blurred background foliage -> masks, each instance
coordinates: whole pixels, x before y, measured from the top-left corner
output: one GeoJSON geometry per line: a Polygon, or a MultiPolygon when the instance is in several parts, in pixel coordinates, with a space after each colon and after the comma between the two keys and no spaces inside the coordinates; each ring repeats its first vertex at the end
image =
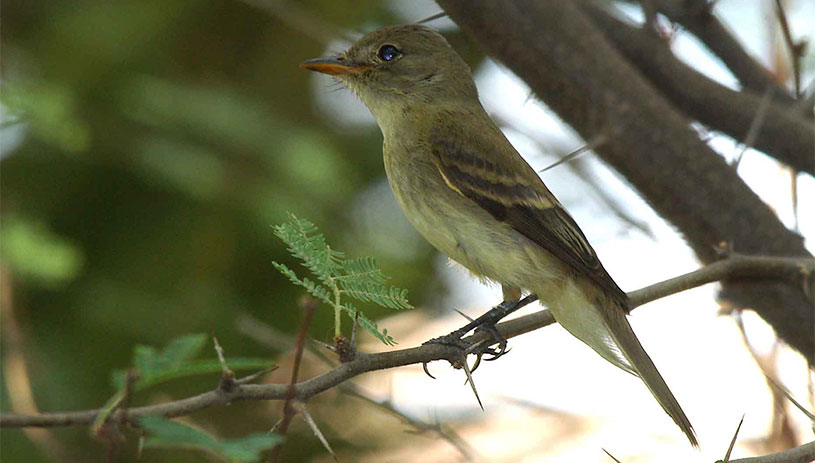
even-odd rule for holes
{"type": "MultiPolygon", "coordinates": [[[[295,302],[300,292],[272,267],[273,259],[297,267],[270,227],[285,220],[287,210],[316,223],[334,246],[353,255],[375,255],[382,269],[410,291],[410,301],[419,306],[444,295],[444,288],[433,280],[434,252],[416,236],[394,207],[370,208],[370,201],[393,202],[388,189],[382,187],[381,136],[375,126],[353,131],[332,127],[315,113],[309,85],[313,76],[297,67],[302,60],[324,54],[327,47],[278,12],[287,9],[275,1],[269,10],[234,0],[151,0],[132,2],[3,0],[2,11],[2,98],[1,227],[4,304],[3,347],[8,356],[23,351],[36,404],[44,412],[100,407],[111,394],[110,371],[128,366],[135,343],[161,346],[177,335],[215,330],[228,355],[276,358],[277,353],[248,339],[236,328],[235,319],[247,313],[287,333],[294,333],[301,318],[295,302]]],[[[53,449],[32,443],[20,430],[2,430],[2,461],[100,461],[105,449],[81,428],[50,430],[53,449]]],[[[348,30],[368,31],[380,25],[405,21],[384,1],[312,0],[298,3],[293,11],[348,30]]],[[[276,408],[241,404],[197,414],[196,419],[224,437],[234,437],[268,429],[278,419],[276,408]]],[[[135,398],[137,404],[204,391],[216,386],[216,377],[187,380],[135,398]]],[[[286,446],[294,462],[323,451],[314,438],[286,446]]],[[[325,309],[310,328],[312,337],[329,342],[333,317],[325,309]]],[[[200,455],[171,451],[150,453],[150,461],[197,461],[200,455]]],[[[3,377],[2,410],[11,410],[8,385],[19,379],[3,377]]],[[[136,443],[132,435],[122,460],[129,461],[136,443]]],[[[366,314],[376,318],[385,312],[372,310],[366,314]]]]}

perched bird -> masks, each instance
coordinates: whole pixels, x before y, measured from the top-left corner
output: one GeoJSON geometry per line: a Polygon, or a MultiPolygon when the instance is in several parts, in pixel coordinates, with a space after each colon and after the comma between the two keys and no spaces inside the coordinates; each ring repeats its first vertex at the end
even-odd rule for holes
{"type": "Polygon", "coordinates": [[[373,114],[384,136],[384,165],[391,187],[408,220],[434,247],[478,276],[501,283],[507,303],[519,299],[522,290],[533,292],[551,311],[558,323],[611,363],[639,377],[694,446],[698,444],[690,422],[635,335],[626,318],[627,296],[608,274],[577,224],[516,150],[481,106],[469,67],[438,32],[422,25],[387,27],[368,34],[339,56],[305,61],[301,67],[334,76],[355,92],[373,114]]]}

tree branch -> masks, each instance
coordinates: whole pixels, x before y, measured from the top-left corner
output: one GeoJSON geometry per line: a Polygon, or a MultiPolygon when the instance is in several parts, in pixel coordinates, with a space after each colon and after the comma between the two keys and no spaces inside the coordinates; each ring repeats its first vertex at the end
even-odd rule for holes
{"type": "Polygon", "coordinates": [[[716,16],[712,10],[712,3],[708,0],[656,0],[656,9],[670,20],[680,24],[691,33],[701,40],[713,53],[717,55],[739,81],[743,87],[759,95],[765,92],[768,87],[775,87],[774,98],[779,102],[791,104],[796,101],[787,89],[777,83],[772,73],[750,55],[739,41],[731,32],[716,16]]]}
{"type": "Polygon", "coordinates": [[[771,454],[757,457],[752,457],[734,460],[730,460],[730,463],[807,463],[815,461],[815,441],[806,443],[794,448],[771,454]]]}
{"type": "Polygon", "coordinates": [[[744,140],[750,134],[753,122],[765,106],[766,113],[760,130],[755,131],[751,146],[800,171],[815,175],[815,157],[812,150],[815,145],[815,131],[810,120],[803,118],[788,106],[776,103],[762,104],[762,97],[770,87],[777,88],[776,84],[768,83],[758,93],[734,91],[712,80],[680,61],[660,38],[645,28],[632,25],[615,18],[609,13],[591,2],[585,2],[582,8],[617,49],[656,87],[676,106],[691,117],[716,130],[722,131],[737,140],[744,140]]]}
{"type": "MultiPolygon", "coordinates": [[[[239,380],[229,389],[221,388],[195,396],[162,404],[138,407],[113,412],[110,418],[126,422],[137,422],[140,417],[155,415],[174,417],[186,415],[207,408],[224,405],[241,400],[286,400],[292,398],[305,401],[354,377],[367,372],[439,360],[459,361],[462,353],[457,347],[430,344],[417,347],[380,353],[369,354],[358,352],[354,360],[342,364],[316,377],[297,383],[293,388],[288,384],[251,385],[239,380]]],[[[628,293],[633,308],[661,298],[717,280],[739,278],[801,281],[815,275],[815,259],[809,258],[794,259],[788,258],[735,256],[725,260],[714,263],[693,272],[628,293]]],[[[100,409],[82,411],[33,415],[0,414],[0,428],[22,427],[57,427],[87,425],[93,422],[100,409]]],[[[547,309],[536,312],[501,323],[497,327],[500,333],[507,339],[553,324],[555,320],[547,309]]],[[[468,342],[475,343],[490,335],[486,333],[478,333],[464,339],[468,342]]]]}
{"type": "MultiPolygon", "coordinates": [[[[595,151],[636,189],[656,212],[679,229],[700,259],[708,264],[719,259],[716,250],[724,243],[742,254],[797,257],[809,255],[800,236],[786,229],[777,216],[743,181],[723,159],[701,140],[690,126],[690,121],[625,59],[581,9],[591,1],[521,0],[498,2],[487,0],[436,0],[453,20],[491,55],[502,62],[524,80],[539,97],[587,141],[605,133],[610,139],[595,151]]],[[[722,295],[735,307],[751,307],[770,324],[784,341],[815,364],[812,340],[815,336],[815,319],[812,296],[787,283],[766,282],[743,284],[733,281],[723,285],[722,295]]]]}

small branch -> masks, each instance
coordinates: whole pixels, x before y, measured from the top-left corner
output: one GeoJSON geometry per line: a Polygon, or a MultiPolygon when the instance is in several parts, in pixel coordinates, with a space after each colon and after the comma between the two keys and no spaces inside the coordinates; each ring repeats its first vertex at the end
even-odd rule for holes
{"type": "Polygon", "coordinates": [[[757,457],[752,457],[734,460],[730,460],[730,463],[806,463],[815,461],[815,441],[813,441],[794,448],[775,453],[757,457]]]}
{"type": "Polygon", "coordinates": [[[781,0],[775,0],[775,11],[784,37],[785,43],[789,52],[793,70],[794,94],[796,98],[800,95],[801,87],[801,58],[803,54],[804,46],[802,43],[796,43],[792,36],[787,19],[786,13],[782,4],[781,0]]]}
{"type": "Polygon", "coordinates": [[[775,83],[767,83],[757,92],[740,92],[732,90],[712,80],[679,60],[665,43],[645,28],[635,26],[616,18],[591,1],[581,1],[580,6],[611,43],[664,95],[677,107],[691,117],[738,140],[746,139],[756,119],[756,114],[765,114],[760,132],[755,133],[752,146],[799,171],[815,174],[815,162],[812,157],[812,148],[815,144],[815,134],[810,120],[791,111],[789,106],[773,102],[762,109],[762,95],[769,86],[778,89],[775,83]]]}
{"type": "Polygon", "coordinates": [[[369,395],[361,390],[361,388],[352,382],[348,382],[338,386],[341,392],[364,401],[396,417],[414,428],[419,432],[433,432],[440,438],[446,441],[456,448],[466,460],[470,462],[480,460],[474,448],[464,439],[453,430],[449,428],[445,429],[439,422],[429,423],[416,419],[398,410],[390,400],[377,401],[369,395]]]}
{"type": "MultiPolygon", "coordinates": [[[[275,431],[282,436],[286,436],[290,424],[297,411],[293,404],[296,394],[296,385],[303,353],[306,342],[306,336],[314,313],[317,307],[317,302],[309,297],[305,297],[301,302],[302,308],[305,312],[304,319],[297,337],[295,354],[292,369],[291,379],[287,388],[285,400],[283,407],[283,417],[278,425],[275,426],[275,431]]],[[[279,461],[283,443],[282,442],[273,448],[271,452],[270,461],[275,462],[279,461]]]]}
{"type": "Polygon", "coordinates": [[[676,293],[712,282],[727,279],[747,278],[766,279],[787,279],[801,284],[801,275],[811,278],[815,270],[815,258],[794,258],[751,256],[733,255],[727,259],[712,263],[696,271],[658,283],[636,291],[629,293],[630,304],[632,308],[676,293]]]}
{"type": "Polygon", "coordinates": [[[656,0],[657,10],[671,20],[680,24],[691,33],[701,40],[713,53],[718,56],[744,87],[760,95],[769,86],[775,87],[774,97],[776,101],[790,104],[795,101],[788,91],[776,82],[771,72],[750,55],[739,41],[723,23],[714,15],[711,3],[707,0],[656,0]]]}
{"type": "MultiPolygon", "coordinates": [[[[339,392],[357,398],[384,411],[396,417],[414,428],[416,433],[432,432],[449,443],[459,451],[466,461],[472,462],[481,460],[474,448],[452,429],[443,427],[440,422],[428,423],[412,417],[398,410],[390,400],[375,400],[370,394],[351,380],[338,385],[339,392]]],[[[290,344],[287,339],[289,336],[272,328],[263,321],[246,314],[238,317],[237,323],[239,330],[261,344],[280,349],[287,348],[290,344]]],[[[337,362],[327,357],[316,345],[332,351],[335,347],[315,341],[316,342],[306,346],[309,352],[321,362],[330,368],[336,367],[337,362]]]]}
{"type": "MultiPolygon", "coordinates": [[[[358,352],[354,360],[341,364],[318,376],[295,384],[267,384],[263,385],[243,384],[242,380],[236,381],[236,387],[229,391],[217,390],[163,404],[117,410],[110,415],[124,422],[132,422],[143,416],[160,415],[171,417],[187,415],[200,410],[241,400],[295,400],[306,401],[312,397],[363,373],[440,360],[456,362],[461,360],[461,351],[455,347],[436,344],[430,344],[417,347],[372,354],[358,352]]],[[[811,279],[815,273],[815,258],[788,258],[734,255],[723,261],[716,262],[693,272],[629,293],[631,309],[652,301],[711,282],[728,279],[791,280],[801,284],[802,278],[811,279]]],[[[95,409],[82,411],[33,415],[0,414],[0,428],[23,427],[52,427],[86,425],[91,423],[101,410],[95,409]]],[[[547,309],[513,319],[496,325],[499,333],[508,339],[546,326],[556,322],[547,309]]],[[[490,336],[488,333],[478,333],[463,339],[469,343],[477,343],[490,336]]],[[[298,338],[298,357],[302,355],[305,330],[301,330],[302,344],[298,338]]],[[[296,371],[293,371],[292,382],[296,381],[296,371]]]]}

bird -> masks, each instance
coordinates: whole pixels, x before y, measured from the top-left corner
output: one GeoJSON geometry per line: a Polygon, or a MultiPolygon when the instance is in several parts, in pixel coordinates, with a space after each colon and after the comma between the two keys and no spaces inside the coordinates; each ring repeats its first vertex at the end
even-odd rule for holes
{"type": "Polygon", "coordinates": [[[332,76],[352,90],[371,111],[383,135],[384,168],[391,188],[407,219],[433,247],[470,271],[476,277],[501,284],[505,305],[515,303],[525,291],[536,294],[560,325],[608,361],[627,372],[639,377],[694,447],[699,443],[687,416],[637,338],[627,319],[628,297],[607,272],[579,226],[527,162],[518,153],[480,103],[477,89],[469,66],[438,31],[423,25],[388,26],[367,34],[342,53],[330,57],[307,60],[300,67],[332,76]]]}

